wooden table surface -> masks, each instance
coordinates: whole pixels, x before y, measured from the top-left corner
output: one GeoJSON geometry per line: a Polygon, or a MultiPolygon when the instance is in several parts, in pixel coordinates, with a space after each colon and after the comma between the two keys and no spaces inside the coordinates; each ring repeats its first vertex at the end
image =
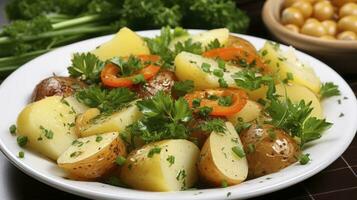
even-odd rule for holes
{"type": "MultiPolygon", "coordinates": [[[[303,200],[333,200],[337,199],[346,200],[352,200],[357,199],[357,139],[355,138],[347,150],[343,154],[343,155],[327,168],[313,177],[286,189],[253,199],[258,200],[276,200],[280,199],[303,200]]],[[[20,200],[24,199],[43,200],[47,199],[56,200],[78,200],[83,198],[61,191],[55,189],[49,186],[35,180],[20,171],[14,166],[0,153],[0,200],[20,200]]],[[[252,25],[249,34],[269,39],[270,37],[262,22],[260,15],[261,9],[264,1],[260,0],[239,0],[238,5],[248,12],[252,20],[252,25]]],[[[352,75],[344,74],[343,76],[350,84],[356,95],[357,91],[357,79],[356,75],[352,75]]],[[[0,12],[0,25],[4,20],[1,10],[0,12]]],[[[5,1],[0,0],[0,10],[5,1]]],[[[357,123],[357,122],[349,122],[352,123],[357,123]]]]}

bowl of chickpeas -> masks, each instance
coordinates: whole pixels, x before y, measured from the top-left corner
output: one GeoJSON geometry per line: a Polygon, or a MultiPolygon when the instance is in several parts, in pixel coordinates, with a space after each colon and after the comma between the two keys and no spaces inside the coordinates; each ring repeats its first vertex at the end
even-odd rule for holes
{"type": "Polygon", "coordinates": [[[350,73],[357,74],[357,0],[267,0],[264,6],[262,15],[264,23],[274,37],[282,42],[295,47],[323,60],[328,63],[340,73],[350,73]]]}

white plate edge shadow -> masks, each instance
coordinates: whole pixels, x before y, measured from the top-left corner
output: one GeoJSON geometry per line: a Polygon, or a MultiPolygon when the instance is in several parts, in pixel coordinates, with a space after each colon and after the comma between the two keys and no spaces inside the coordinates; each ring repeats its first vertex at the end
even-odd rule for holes
{"type": "MultiPolygon", "coordinates": [[[[10,151],[0,137],[0,149],[9,160],[18,168],[27,174],[38,180],[61,190],[89,198],[104,199],[165,199],[169,198],[174,199],[211,199],[224,198],[228,192],[232,192],[229,198],[247,198],[264,194],[285,188],[308,178],[314,175],[324,169],[340,156],[346,149],[351,142],[357,130],[357,123],[350,125],[350,130],[347,138],[342,143],[343,147],[334,152],[335,154],[322,162],[309,165],[302,167],[306,167],[310,170],[305,170],[300,174],[296,176],[289,176],[284,174],[285,170],[275,173],[285,177],[283,181],[273,180],[265,180],[265,186],[256,190],[246,191],[239,193],[239,185],[226,188],[213,189],[209,189],[193,191],[162,193],[153,192],[135,191],[128,189],[116,189],[120,192],[114,192],[110,194],[103,194],[103,192],[99,192],[80,187],[81,182],[67,182],[68,180],[60,179],[43,174],[35,170],[30,166],[18,159],[16,153],[10,151]]],[[[344,91],[343,95],[348,96],[352,108],[350,120],[357,122],[357,100],[348,84],[332,69],[320,61],[302,52],[298,52],[298,57],[302,56],[311,61],[313,61],[319,65],[319,67],[337,79],[340,86],[344,91]]],[[[23,67],[10,75],[0,86],[0,97],[4,87],[13,79],[17,79],[19,74],[27,69],[37,60],[68,51],[71,47],[84,45],[88,43],[94,43],[99,44],[108,39],[112,36],[104,36],[83,41],[62,47],[39,57],[29,62],[23,67]]],[[[143,31],[137,32],[141,35],[151,36],[159,31],[150,31],[143,31]]],[[[262,42],[264,39],[243,35],[239,35],[245,38],[262,42]]],[[[192,30],[193,33],[201,31],[199,30],[192,30]]],[[[112,186],[108,186],[107,189],[111,190],[112,186]]],[[[62,66],[64,71],[66,66],[62,66]]],[[[256,185],[257,181],[252,182],[256,185]]],[[[284,49],[287,46],[282,45],[284,49]]],[[[261,178],[256,180],[264,180],[261,178]]]]}

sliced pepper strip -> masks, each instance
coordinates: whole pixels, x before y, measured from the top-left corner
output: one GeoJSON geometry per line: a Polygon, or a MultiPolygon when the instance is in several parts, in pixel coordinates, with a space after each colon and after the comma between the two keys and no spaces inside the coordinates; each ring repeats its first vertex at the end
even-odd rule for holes
{"type": "Polygon", "coordinates": [[[243,60],[248,64],[252,65],[253,64],[257,67],[262,69],[265,72],[269,72],[266,70],[268,70],[267,66],[264,64],[259,56],[256,52],[247,51],[245,50],[241,47],[224,47],[222,48],[218,48],[207,51],[203,53],[203,56],[211,58],[219,58],[225,61],[237,61],[238,63],[243,60]]]}
{"type": "MultiPolygon", "coordinates": [[[[122,77],[118,77],[117,75],[120,71],[120,70],[115,64],[108,62],[104,68],[101,73],[101,79],[104,85],[108,87],[130,87],[134,85],[133,79],[136,75],[141,74],[143,75],[145,80],[148,80],[152,78],[159,72],[160,68],[160,66],[158,66],[151,64],[148,65],[142,69],[136,74],[130,76],[122,77]]],[[[161,57],[154,55],[141,55],[137,57],[140,58],[143,62],[147,61],[154,62],[158,61],[161,57]]]]}
{"type": "Polygon", "coordinates": [[[216,116],[227,116],[232,115],[241,111],[246,104],[248,99],[248,98],[247,94],[243,91],[238,89],[206,89],[208,90],[197,91],[191,92],[193,93],[186,94],[184,98],[186,99],[192,109],[193,105],[193,103],[192,103],[194,99],[200,99],[200,107],[205,107],[203,106],[211,107],[212,111],[209,115],[216,116]],[[218,101],[209,99],[207,98],[211,95],[213,95],[218,97],[231,96],[232,98],[232,104],[228,106],[225,106],[219,105],[218,101]]]}

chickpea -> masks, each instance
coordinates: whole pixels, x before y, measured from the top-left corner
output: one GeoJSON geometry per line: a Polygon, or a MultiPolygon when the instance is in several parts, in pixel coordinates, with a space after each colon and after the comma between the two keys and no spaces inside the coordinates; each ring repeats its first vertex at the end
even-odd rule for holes
{"type": "Polygon", "coordinates": [[[320,37],[321,39],[328,40],[335,40],[337,39],[333,36],[329,35],[324,35],[320,37]]]}
{"type": "MultiPolygon", "coordinates": [[[[292,6],[295,2],[302,1],[300,0],[285,0],[283,5],[284,5],[285,8],[288,7],[292,6]]],[[[313,4],[318,0],[305,0],[307,1],[311,4],[313,4]]]]}
{"type": "Polygon", "coordinates": [[[311,2],[310,2],[306,0],[302,0],[298,1],[295,1],[297,2],[293,3],[291,7],[293,7],[299,9],[302,14],[303,14],[304,18],[307,18],[311,16],[312,14],[313,7],[312,6],[311,2]]]}
{"type": "Polygon", "coordinates": [[[340,18],[350,15],[357,15],[357,4],[355,3],[348,3],[344,4],[340,9],[339,12],[339,16],[340,18]]]}
{"type": "Polygon", "coordinates": [[[302,28],[301,29],[301,33],[304,33],[302,34],[318,37],[320,37],[324,35],[327,35],[327,32],[323,25],[318,21],[316,20],[311,19],[307,21],[306,21],[302,28]]]}
{"type": "Polygon", "coordinates": [[[325,27],[323,28],[325,28],[328,35],[334,36],[337,32],[337,23],[335,21],[331,20],[326,20],[320,23],[325,27]]]}
{"type": "Polygon", "coordinates": [[[355,33],[351,31],[344,31],[337,35],[337,39],[342,40],[357,40],[357,36],[356,33],[355,33]]]}
{"type": "Polygon", "coordinates": [[[356,33],[357,33],[357,16],[351,15],[350,16],[346,16],[340,19],[337,24],[338,25],[338,29],[341,31],[352,31],[356,33]]]}
{"type": "Polygon", "coordinates": [[[321,21],[326,20],[333,18],[334,14],[334,8],[329,1],[320,1],[315,4],[313,9],[314,17],[319,20],[321,21]]]}
{"type": "Polygon", "coordinates": [[[356,2],[356,0],[331,0],[332,4],[335,6],[340,7],[347,3],[352,2],[356,2]]]}
{"type": "Polygon", "coordinates": [[[299,33],[300,29],[299,31],[300,28],[294,24],[288,24],[284,26],[286,27],[284,28],[286,28],[290,31],[297,33],[299,33]]]}
{"type": "Polygon", "coordinates": [[[304,23],[304,19],[303,14],[296,8],[290,7],[283,10],[281,20],[283,24],[294,24],[300,27],[304,23]]]}

